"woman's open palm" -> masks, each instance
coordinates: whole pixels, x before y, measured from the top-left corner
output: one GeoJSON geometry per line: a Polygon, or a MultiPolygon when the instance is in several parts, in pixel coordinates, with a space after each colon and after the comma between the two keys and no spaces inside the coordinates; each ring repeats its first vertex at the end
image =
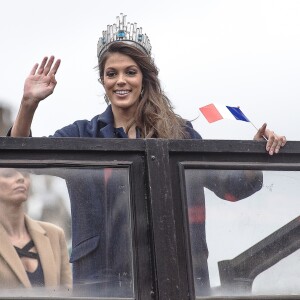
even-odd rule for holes
{"type": "Polygon", "coordinates": [[[40,65],[39,64],[35,64],[29,75],[25,81],[24,88],[24,92],[23,99],[32,101],[36,102],[36,104],[47,97],[52,94],[57,83],[56,78],[55,80],[55,75],[60,65],[60,60],[56,60],[54,64],[54,56],[49,57],[44,57],[40,65]]]}

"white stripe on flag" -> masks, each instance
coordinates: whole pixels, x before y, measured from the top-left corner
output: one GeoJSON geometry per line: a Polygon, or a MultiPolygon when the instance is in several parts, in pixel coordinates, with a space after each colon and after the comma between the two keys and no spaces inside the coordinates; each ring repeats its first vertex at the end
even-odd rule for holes
{"type": "Polygon", "coordinates": [[[236,119],[228,109],[226,106],[219,104],[214,104],[217,109],[224,119],[227,119],[236,120],[236,119]]]}

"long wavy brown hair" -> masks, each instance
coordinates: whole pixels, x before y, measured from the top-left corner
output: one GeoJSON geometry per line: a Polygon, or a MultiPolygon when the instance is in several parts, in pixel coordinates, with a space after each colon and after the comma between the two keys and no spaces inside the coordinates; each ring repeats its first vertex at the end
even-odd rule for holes
{"type": "Polygon", "coordinates": [[[158,76],[158,70],[152,58],[139,49],[135,46],[122,42],[113,42],[99,59],[98,64],[100,78],[103,84],[105,64],[109,56],[113,53],[120,53],[128,56],[135,61],[142,71],[143,79],[143,92],[140,98],[134,118],[126,129],[127,133],[131,127],[135,125],[140,130],[142,138],[167,138],[178,139],[189,138],[185,128],[187,122],[175,113],[171,102],[162,90],[158,76]]]}

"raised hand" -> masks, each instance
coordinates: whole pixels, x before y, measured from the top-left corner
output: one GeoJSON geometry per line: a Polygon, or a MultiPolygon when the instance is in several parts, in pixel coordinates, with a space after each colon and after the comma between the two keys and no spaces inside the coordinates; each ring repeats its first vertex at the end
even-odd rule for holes
{"type": "Polygon", "coordinates": [[[59,59],[54,63],[55,59],[54,56],[49,57],[44,57],[40,65],[36,63],[25,81],[24,88],[24,92],[23,96],[17,116],[10,133],[11,137],[26,137],[30,135],[30,130],[34,115],[40,101],[52,94],[54,90],[57,83],[55,75],[60,65],[60,61],[59,59]]]}
{"type": "Polygon", "coordinates": [[[275,154],[273,153],[278,153],[281,148],[286,144],[286,137],[284,136],[280,136],[274,133],[275,132],[268,129],[267,130],[267,125],[265,122],[260,129],[259,128],[254,138],[254,140],[267,140],[266,147],[266,151],[271,155],[275,154]]]}
{"type": "Polygon", "coordinates": [[[55,80],[55,75],[60,65],[61,60],[60,62],[59,58],[54,64],[55,58],[56,57],[52,56],[50,58],[44,57],[40,65],[39,64],[35,64],[29,75],[25,81],[24,88],[23,101],[32,101],[32,104],[36,105],[42,100],[52,94],[54,90],[57,83],[56,78],[55,80]]]}

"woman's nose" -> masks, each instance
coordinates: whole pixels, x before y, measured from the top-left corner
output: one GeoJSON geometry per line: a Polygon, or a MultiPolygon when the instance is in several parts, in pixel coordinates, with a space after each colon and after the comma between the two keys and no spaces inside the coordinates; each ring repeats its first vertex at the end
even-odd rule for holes
{"type": "Polygon", "coordinates": [[[18,173],[17,178],[17,182],[19,182],[23,183],[25,180],[25,179],[22,173],[18,173]]]}
{"type": "Polygon", "coordinates": [[[125,76],[123,74],[119,74],[118,78],[117,79],[117,83],[118,85],[122,85],[126,84],[125,76]]]}

